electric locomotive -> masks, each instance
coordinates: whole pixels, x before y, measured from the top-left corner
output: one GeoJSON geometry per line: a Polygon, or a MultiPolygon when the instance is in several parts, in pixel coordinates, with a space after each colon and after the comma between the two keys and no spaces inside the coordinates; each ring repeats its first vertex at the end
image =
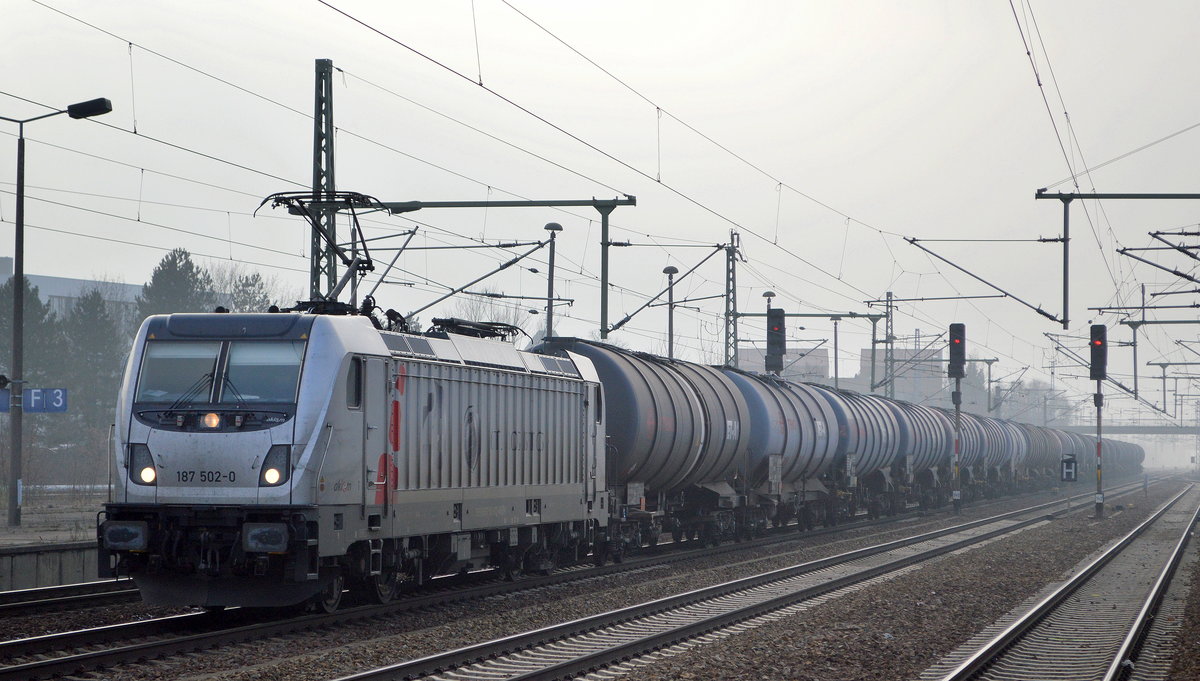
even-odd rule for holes
{"type": "Polygon", "coordinates": [[[378,330],[365,315],[217,314],[153,315],[142,324],[127,365],[117,411],[115,499],[105,507],[98,530],[101,576],[132,575],[148,604],[209,606],[277,606],[307,602],[332,611],[348,586],[374,601],[386,601],[405,585],[486,566],[533,570],[549,570],[561,557],[587,554],[608,518],[602,451],[604,430],[601,389],[589,362],[578,356],[548,357],[517,351],[512,345],[463,335],[419,336],[378,330]]]}

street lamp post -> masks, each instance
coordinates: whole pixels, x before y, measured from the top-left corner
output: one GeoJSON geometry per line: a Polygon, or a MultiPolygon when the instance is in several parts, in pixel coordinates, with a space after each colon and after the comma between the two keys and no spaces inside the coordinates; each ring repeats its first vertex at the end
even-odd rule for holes
{"type": "Polygon", "coordinates": [[[673,320],[675,303],[674,304],[673,286],[674,276],[678,273],[678,269],[673,266],[668,266],[662,270],[668,276],[668,284],[667,288],[668,294],[668,358],[674,359],[674,342],[673,344],[674,332],[673,320]]]}
{"type": "Polygon", "coordinates": [[[546,316],[546,325],[545,338],[549,338],[553,336],[554,279],[555,271],[555,249],[557,233],[563,229],[559,223],[552,222],[546,224],[544,228],[550,233],[548,277],[546,316]]]}
{"type": "Polygon", "coordinates": [[[100,98],[70,105],[65,109],[26,119],[16,119],[0,116],[0,120],[18,123],[14,264],[13,273],[12,361],[10,383],[10,476],[8,490],[8,507],[7,520],[9,526],[19,526],[21,521],[22,471],[22,397],[24,387],[23,372],[23,300],[25,285],[24,272],[24,201],[25,150],[24,124],[64,113],[75,119],[86,118],[109,113],[112,109],[109,99],[100,98]]]}

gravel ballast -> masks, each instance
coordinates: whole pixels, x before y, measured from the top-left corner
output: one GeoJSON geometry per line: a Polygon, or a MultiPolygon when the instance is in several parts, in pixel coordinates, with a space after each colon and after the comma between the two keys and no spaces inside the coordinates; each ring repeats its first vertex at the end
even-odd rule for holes
{"type": "MultiPolygon", "coordinates": [[[[1193,681],[1200,680],[1200,587],[1200,561],[1198,561],[1176,578],[1186,580],[1190,586],[1176,644],[1176,652],[1167,678],[1173,681],[1193,681]]],[[[1200,531],[1193,528],[1192,543],[1200,541],[1200,531]]]]}
{"type": "Polygon", "coordinates": [[[860,590],[793,616],[637,669],[636,676],[640,681],[697,678],[709,679],[818,681],[914,678],[939,659],[1050,582],[1062,580],[1080,561],[1139,524],[1179,486],[1161,485],[1151,491],[1148,499],[1136,498],[1122,509],[1097,522],[1087,511],[937,561],[905,575],[860,590]]]}
{"type": "MultiPolygon", "coordinates": [[[[530,591],[482,602],[474,602],[324,631],[244,644],[139,666],[96,672],[95,679],[198,679],[232,681],[255,679],[328,679],[566,620],[629,605],[683,591],[851,550],[856,548],[1030,505],[1036,501],[1026,496],[986,507],[970,508],[957,518],[944,516],[905,521],[882,533],[879,528],[853,531],[837,537],[800,537],[796,541],[729,555],[699,557],[684,563],[530,591]]],[[[955,606],[937,592],[905,611],[911,622],[955,606]]],[[[731,665],[709,662],[690,670],[680,668],[678,672],[696,674],[695,678],[713,678],[713,671],[728,669],[731,665]]],[[[847,631],[840,631],[822,644],[829,657],[847,641],[847,631]]],[[[639,670],[638,677],[652,672],[656,678],[681,678],[672,671],[654,671],[657,666],[639,670]]],[[[857,678],[817,674],[808,678],[857,678]]],[[[881,586],[891,590],[899,579],[881,586]]],[[[783,674],[776,678],[806,678],[783,674]]],[[[902,678],[870,675],[862,678],[902,678]]],[[[861,626],[848,619],[846,627],[861,626]]],[[[734,638],[757,635],[752,631],[734,638]]],[[[1154,491],[1154,496],[1165,495],[1165,491],[1154,491]]],[[[1112,519],[1118,522],[1128,511],[1112,519]]],[[[760,678],[755,673],[744,678],[760,678]]],[[[1073,565],[1079,557],[1065,563],[1073,565]]]]}

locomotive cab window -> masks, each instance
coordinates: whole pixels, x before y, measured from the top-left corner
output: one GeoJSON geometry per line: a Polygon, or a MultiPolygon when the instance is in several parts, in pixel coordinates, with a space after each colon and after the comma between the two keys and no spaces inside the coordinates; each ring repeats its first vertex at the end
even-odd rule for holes
{"type": "Polygon", "coordinates": [[[227,404],[263,402],[295,402],[304,348],[304,341],[232,341],[230,345],[226,368],[221,386],[219,402],[227,404]]]}
{"type": "Polygon", "coordinates": [[[346,388],[347,389],[346,400],[347,407],[351,409],[357,409],[361,407],[362,401],[363,379],[363,359],[356,357],[351,359],[347,375],[346,388]]]}
{"type": "Polygon", "coordinates": [[[221,347],[221,342],[165,341],[151,341],[146,344],[135,400],[139,402],[170,403],[182,400],[208,403],[221,347]]]}
{"type": "Polygon", "coordinates": [[[186,341],[163,340],[146,342],[135,400],[142,403],[197,404],[295,403],[305,345],[303,341],[186,341]]]}

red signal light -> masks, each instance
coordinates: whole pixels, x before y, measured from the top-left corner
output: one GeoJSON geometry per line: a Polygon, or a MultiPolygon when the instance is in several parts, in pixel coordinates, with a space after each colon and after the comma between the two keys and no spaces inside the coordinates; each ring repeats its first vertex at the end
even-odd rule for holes
{"type": "Polygon", "coordinates": [[[1099,381],[1107,378],[1106,366],[1107,362],[1107,334],[1105,325],[1092,325],[1090,331],[1090,352],[1091,356],[1090,371],[1090,379],[1099,381]]]}
{"type": "Polygon", "coordinates": [[[965,324],[959,323],[952,323],[949,328],[949,362],[947,375],[951,378],[965,378],[966,351],[965,334],[965,324]]]}

